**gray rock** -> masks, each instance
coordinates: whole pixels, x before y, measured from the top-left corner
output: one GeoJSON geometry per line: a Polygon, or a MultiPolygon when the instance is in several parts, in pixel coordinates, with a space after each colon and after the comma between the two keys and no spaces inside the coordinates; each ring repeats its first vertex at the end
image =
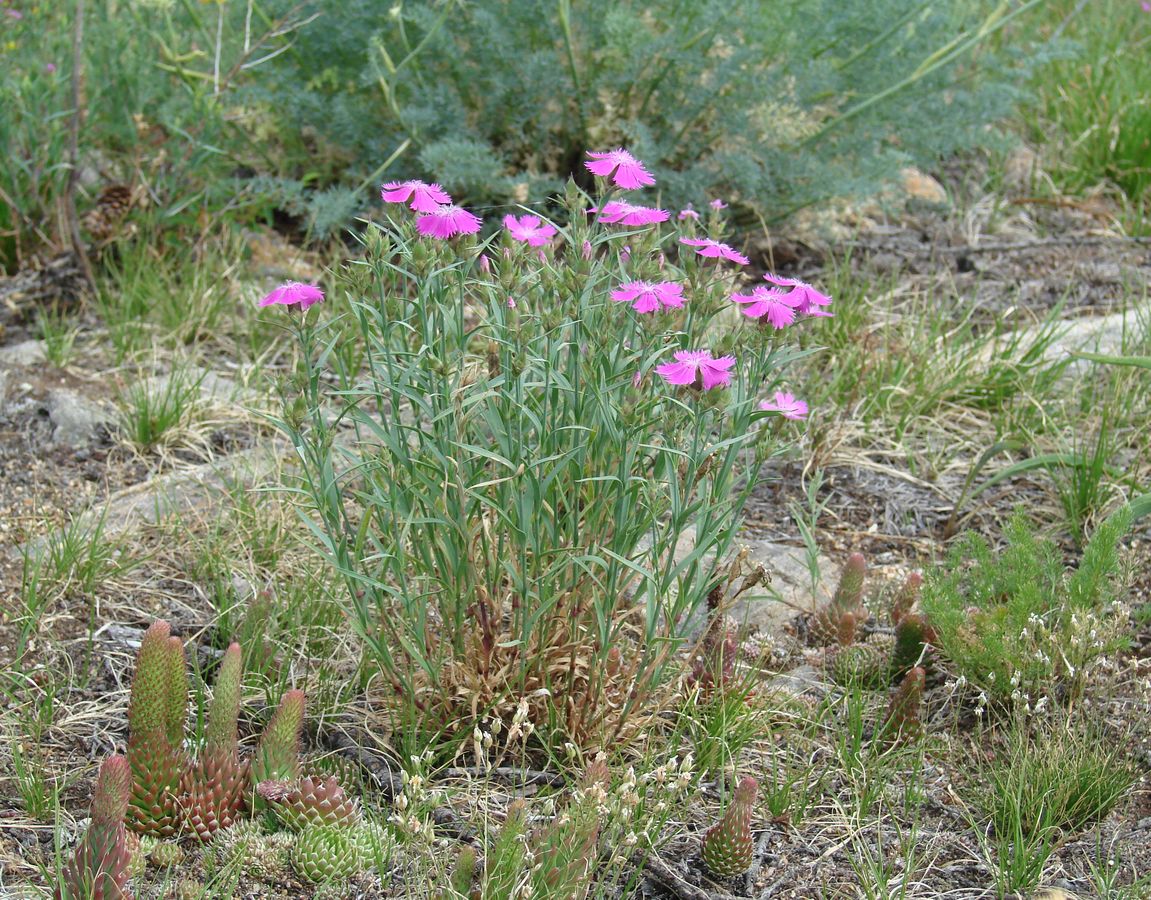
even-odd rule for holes
{"type": "Polygon", "coordinates": [[[0,415],[3,415],[5,407],[5,403],[7,395],[8,371],[0,368],[0,415]]]}
{"type": "Polygon", "coordinates": [[[748,549],[748,561],[754,565],[763,565],[771,579],[768,584],[738,599],[732,607],[731,614],[737,621],[754,628],[760,635],[776,635],[801,612],[811,611],[819,604],[829,599],[826,584],[834,569],[831,561],[821,554],[817,558],[818,571],[822,577],[813,589],[811,575],[804,548],[767,541],[748,541],[741,544],[748,549]]]}
{"type": "Polygon", "coordinates": [[[170,391],[179,393],[188,392],[195,388],[201,398],[221,401],[254,401],[258,396],[255,392],[241,386],[231,379],[217,374],[212,371],[195,367],[190,369],[146,379],[143,383],[143,388],[150,396],[162,396],[170,391]]]}
{"type": "Polygon", "coordinates": [[[237,602],[245,602],[252,598],[255,594],[255,589],[249,580],[238,572],[234,572],[231,577],[230,581],[234,597],[237,602]]]}
{"type": "Polygon", "coordinates": [[[1048,356],[1058,358],[1072,351],[1085,351],[1106,354],[1122,354],[1124,336],[1130,341],[1140,333],[1140,325],[1151,313],[1151,308],[1135,309],[1102,316],[1081,317],[1068,321],[1066,331],[1049,347],[1048,356]]]}
{"type": "MultiPolygon", "coordinates": [[[[770,580],[736,599],[729,609],[729,615],[742,625],[763,636],[775,636],[801,612],[810,611],[830,597],[824,584],[836,569],[822,553],[817,558],[818,571],[822,577],[814,589],[804,548],[764,540],[738,541],[734,550],[746,549],[749,568],[762,564],[770,580]]],[[[676,562],[682,561],[695,547],[695,530],[689,527],[680,537],[675,550],[676,562]]],[[[701,609],[698,621],[691,623],[687,633],[699,633],[705,624],[701,609]]]]}
{"type": "Polygon", "coordinates": [[[38,340],[29,340],[8,346],[0,346],[0,366],[14,367],[19,366],[30,366],[44,363],[46,359],[43,342],[38,340]]]}
{"type": "Polygon", "coordinates": [[[777,690],[786,692],[799,697],[809,697],[818,699],[828,694],[829,686],[820,670],[810,665],[801,665],[789,671],[775,676],[768,680],[764,685],[767,690],[777,690]]]}
{"type": "MultiPolygon", "coordinates": [[[[99,525],[103,537],[112,539],[141,526],[158,523],[173,515],[195,510],[206,511],[220,500],[221,494],[239,485],[250,486],[263,483],[274,476],[285,458],[290,456],[292,449],[288,441],[274,438],[259,447],[237,453],[216,461],[155,476],[146,482],[124,489],[111,496],[106,503],[81,513],[75,527],[91,529],[99,525]]],[[[49,544],[49,538],[41,538],[19,547],[0,547],[0,558],[18,559],[20,552],[42,553],[49,544]]]]}
{"type": "Polygon", "coordinates": [[[55,426],[52,439],[55,443],[75,447],[83,446],[95,438],[99,430],[114,421],[114,412],[108,407],[68,389],[55,389],[49,392],[45,405],[50,419],[55,426]]]}

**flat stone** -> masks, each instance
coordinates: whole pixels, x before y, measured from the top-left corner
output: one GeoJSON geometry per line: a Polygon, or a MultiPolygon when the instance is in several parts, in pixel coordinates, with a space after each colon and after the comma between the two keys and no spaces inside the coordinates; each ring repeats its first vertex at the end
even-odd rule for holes
{"type": "Polygon", "coordinates": [[[0,346],[0,366],[14,367],[19,366],[24,367],[44,363],[47,359],[42,341],[36,340],[29,340],[7,346],[0,346]]]}
{"type": "Polygon", "coordinates": [[[805,548],[775,542],[758,540],[743,542],[739,545],[748,549],[748,560],[751,564],[764,566],[770,578],[769,583],[736,600],[729,614],[742,624],[753,627],[760,635],[776,635],[800,613],[812,611],[816,606],[830,599],[827,587],[828,579],[833,577],[835,568],[830,560],[821,553],[816,558],[818,582],[813,586],[805,548]]]}
{"type": "Polygon", "coordinates": [[[804,664],[796,667],[786,672],[774,676],[765,682],[764,689],[782,691],[798,697],[809,697],[818,699],[828,694],[829,686],[822,672],[813,666],[804,664]]]}
{"type": "MultiPolygon", "coordinates": [[[[770,579],[736,599],[727,612],[740,624],[763,636],[777,636],[799,613],[811,611],[819,604],[831,598],[824,584],[837,570],[829,559],[820,553],[816,559],[820,579],[813,589],[805,548],[768,541],[737,541],[733,549],[737,554],[742,548],[747,550],[748,570],[762,564],[770,579]]],[[[676,562],[682,561],[693,551],[695,544],[695,528],[688,528],[681,534],[674,553],[676,562]]],[[[704,625],[703,616],[704,610],[700,610],[699,620],[689,626],[688,633],[698,633],[704,625]]],[[[710,554],[704,558],[705,564],[713,558],[710,554]]]]}
{"type": "Polygon", "coordinates": [[[907,167],[900,172],[901,188],[909,203],[935,207],[948,206],[949,200],[946,190],[938,180],[914,167],[907,167]]]}
{"type": "Polygon", "coordinates": [[[53,441],[57,444],[62,444],[73,447],[80,447],[95,439],[99,430],[111,424],[115,417],[114,411],[108,407],[70,390],[61,388],[50,391],[45,404],[50,419],[56,427],[53,433],[53,441]]]}
{"type": "Polygon", "coordinates": [[[221,401],[254,401],[258,396],[255,392],[238,384],[233,380],[206,369],[193,369],[175,374],[170,373],[146,379],[142,384],[143,389],[151,396],[162,396],[169,391],[183,392],[195,385],[200,398],[221,401]]]}
{"type": "MultiPolygon", "coordinates": [[[[218,501],[222,494],[238,485],[251,486],[264,483],[276,472],[283,460],[292,458],[292,447],[285,439],[273,438],[262,446],[239,452],[219,460],[163,474],[113,494],[104,505],[83,512],[78,520],[81,528],[101,527],[102,536],[111,539],[139,527],[158,523],[174,515],[207,508],[218,501]]],[[[31,542],[22,549],[35,553],[49,546],[46,538],[31,542]]],[[[16,558],[21,551],[20,547],[11,547],[8,554],[9,558],[16,558]]]]}
{"type": "Polygon", "coordinates": [[[1074,351],[1084,351],[1112,355],[1123,354],[1124,336],[1129,341],[1140,333],[1140,323],[1151,315],[1151,307],[1145,306],[1102,316],[1081,317],[1067,321],[1065,330],[1049,347],[1046,354],[1048,359],[1059,359],[1074,351]]]}

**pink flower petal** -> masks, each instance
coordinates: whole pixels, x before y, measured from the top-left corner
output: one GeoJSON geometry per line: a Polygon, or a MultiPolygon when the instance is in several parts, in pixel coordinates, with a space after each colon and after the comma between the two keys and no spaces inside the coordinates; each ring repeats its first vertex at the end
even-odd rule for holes
{"type": "Polygon", "coordinates": [[[287,282],[270,291],[258,304],[261,308],[271,305],[298,305],[303,311],[311,306],[324,300],[324,293],[318,286],[297,282],[287,282]]]}
{"type": "Polygon", "coordinates": [[[785,418],[797,420],[805,419],[809,411],[808,405],[805,401],[799,400],[792,394],[787,392],[777,391],[774,395],[774,401],[761,401],[759,408],[765,411],[778,412],[785,418]]]}
{"type": "Polygon", "coordinates": [[[735,262],[740,265],[749,265],[749,259],[726,244],[710,239],[703,239],[681,238],[679,243],[697,248],[697,254],[704,257],[725,259],[735,262]]]}
{"type": "Polygon", "coordinates": [[[504,217],[504,225],[511,237],[515,240],[525,242],[534,247],[544,246],[556,233],[556,228],[550,224],[542,223],[538,216],[526,215],[517,218],[511,214],[504,217]]]}
{"type": "Polygon", "coordinates": [[[381,192],[382,200],[393,203],[403,203],[411,200],[410,207],[413,211],[428,213],[435,211],[440,205],[451,204],[451,196],[438,184],[428,184],[419,180],[410,180],[402,182],[391,182],[384,185],[381,192]]]}
{"type": "Polygon", "coordinates": [[[712,357],[710,351],[676,351],[674,355],[676,362],[659,365],[655,371],[669,383],[679,385],[697,385],[706,390],[730,384],[732,376],[731,369],[736,361],[734,357],[728,356],[716,359],[712,357]]]}
{"type": "Polygon", "coordinates": [[[796,308],[801,301],[790,293],[768,289],[762,286],[757,286],[750,295],[735,294],[731,296],[732,301],[743,305],[742,313],[750,318],[767,321],[778,330],[795,322],[796,308]]]}
{"type": "Polygon", "coordinates": [[[480,231],[481,219],[460,207],[453,205],[444,205],[420,216],[417,220],[417,229],[422,235],[445,239],[460,233],[472,234],[480,231]]]}
{"type": "Polygon", "coordinates": [[[620,201],[612,201],[604,205],[600,213],[600,221],[606,224],[620,224],[632,226],[639,226],[658,223],[668,220],[670,214],[664,210],[640,206],[620,201]]]}
{"type": "Polygon", "coordinates": [[[632,281],[623,284],[610,294],[614,302],[632,302],[634,310],[641,313],[654,312],[667,307],[681,308],[685,299],[682,295],[683,286],[674,282],[665,282],[655,283],[644,281],[632,281]]]}
{"type": "Polygon", "coordinates": [[[787,294],[796,300],[795,305],[801,315],[813,315],[812,310],[818,307],[827,306],[832,302],[831,298],[816,289],[806,282],[765,273],[764,279],[775,285],[792,288],[787,294]]]}
{"type": "Polygon", "coordinates": [[[645,168],[643,164],[623,148],[605,152],[588,152],[591,161],[585,163],[586,168],[594,174],[603,177],[614,176],[613,181],[616,186],[626,189],[634,189],[655,184],[655,179],[645,168]]]}

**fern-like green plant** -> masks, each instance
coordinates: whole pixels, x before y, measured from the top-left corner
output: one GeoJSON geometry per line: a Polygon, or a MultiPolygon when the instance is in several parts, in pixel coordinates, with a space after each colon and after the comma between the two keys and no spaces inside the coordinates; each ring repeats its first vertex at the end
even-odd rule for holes
{"type": "Polygon", "coordinates": [[[954,549],[945,566],[927,577],[922,604],[937,636],[939,648],[957,671],[991,700],[1001,703],[1036,701],[1041,695],[1070,696],[1081,691],[1090,664],[1121,645],[1121,626],[1110,610],[1122,587],[1119,542],[1130,526],[1131,512],[1124,507],[1097,528],[1086,545],[1078,568],[1068,571],[1055,544],[1038,536],[1022,511],[1015,513],[1004,529],[1006,545],[997,551],[981,536],[967,533],[954,549]]]}

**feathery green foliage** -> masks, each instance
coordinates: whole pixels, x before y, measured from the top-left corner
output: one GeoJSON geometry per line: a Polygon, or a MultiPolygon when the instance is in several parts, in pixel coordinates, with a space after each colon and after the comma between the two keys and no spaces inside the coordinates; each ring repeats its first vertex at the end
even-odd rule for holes
{"type": "Polygon", "coordinates": [[[873,190],[908,164],[932,165],[941,156],[995,139],[985,126],[1008,112],[1018,97],[1019,70],[1034,65],[1035,54],[992,52],[987,40],[999,27],[1043,0],[1021,5],[897,0],[860,4],[719,0],[584,4],[531,0],[513,4],[409,2],[388,8],[370,0],[322,0],[317,7],[331,11],[323,26],[302,33],[298,53],[280,57],[281,80],[259,92],[364,161],[379,159],[379,146],[408,148],[397,164],[396,175],[431,177],[474,203],[542,200],[577,171],[585,148],[626,145],[666,173],[661,196],[672,205],[722,196],[777,216],[832,197],[873,190]],[[325,76],[314,78],[313,59],[325,59],[325,76]],[[978,54],[978,73],[967,65],[978,54]]]}
{"type": "Polygon", "coordinates": [[[1006,547],[997,552],[980,535],[966,534],[950,554],[947,565],[927,578],[922,605],[938,637],[939,647],[971,684],[998,702],[1034,702],[1057,687],[1056,695],[1074,695],[1081,689],[1087,669],[1095,660],[1120,646],[1122,625],[1110,607],[1121,589],[1119,542],[1130,526],[1131,512],[1124,507],[1099,526],[1090,537],[1077,570],[1066,572],[1057,546],[1038,536],[1022,510],[1015,514],[1005,528],[1006,547]]]}

